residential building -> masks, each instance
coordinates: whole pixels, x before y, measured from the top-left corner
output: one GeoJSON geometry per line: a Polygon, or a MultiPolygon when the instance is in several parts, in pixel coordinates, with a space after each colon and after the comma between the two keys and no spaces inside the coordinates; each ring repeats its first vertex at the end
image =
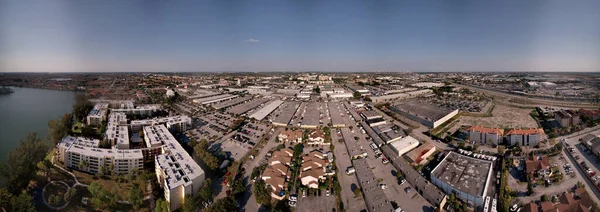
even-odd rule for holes
{"type": "Polygon", "coordinates": [[[583,116],[584,116],[592,120],[600,120],[600,110],[593,110],[585,109],[581,108],[580,110],[579,108],[579,113],[583,116]]]}
{"type": "Polygon", "coordinates": [[[562,127],[567,127],[575,125],[577,125],[581,122],[579,114],[578,114],[575,112],[567,110],[560,110],[555,113],[555,119],[561,126],[562,127]]]}
{"type": "Polygon", "coordinates": [[[544,133],[543,129],[539,128],[533,128],[531,129],[513,129],[509,131],[506,135],[507,141],[509,145],[510,145],[533,146],[538,145],[541,139],[541,137],[544,133]]]}
{"type": "Polygon", "coordinates": [[[155,170],[158,182],[164,190],[164,196],[170,211],[178,210],[185,202],[185,196],[188,195],[195,197],[199,194],[199,191],[205,179],[205,172],[194,160],[168,130],[165,125],[144,126],[145,134],[154,136],[145,141],[148,143],[161,143],[162,150],[161,154],[155,156],[155,170]]]}
{"type": "Polygon", "coordinates": [[[96,103],[86,118],[87,123],[88,125],[99,126],[106,120],[108,111],[108,103],[96,103]]]}
{"type": "Polygon", "coordinates": [[[128,115],[150,116],[156,112],[161,109],[161,105],[143,105],[141,106],[129,108],[125,108],[111,109],[111,113],[116,113],[114,112],[120,113],[124,113],[128,115]]]}
{"type": "Polygon", "coordinates": [[[319,129],[318,129],[316,130],[315,130],[310,133],[309,132],[308,138],[306,142],[307,145],[325,145],[325,134],[323,130],[319,129]]]}
{"type": "Polygon", "coordinates": [[[192,120],[189,116],[183,115],[177,115],[179,116],[174,116],[159,118],[148,119],[142,120],[132,120],[130,124],[131,130],[134,132],[139,132],[145,126],[159,125],[160,124],[165,125],[170,131],[175,132],[182,132],[188,130],[191,125],[192,120]]]}
{"type": "Polygon", "coordinates": [[[529,176],[531,181],[534,181],[538,179],[543,179],[547,177],[551,174],[550,165],[549,161],[547,156],[532,156],[527,160],[525,162],[525,173],[529,176]]]}
{"type": "Polygon", "coordinates": [[[119,149],[130,149],[129,133],[127,123],[127,118],[125,113],[115,112],[111,112],[109,116],[107,125],[105,133],[105,139],[110,142],[112,147],[113,146],[119,149]]]}
{"type": "Polygon", "coordinates": [[[524,212],[536,212],[540,211],[545,212],[588,212],[592,210],[593,205],[593,201],[587,192],[586,188],[578,188],[573,192],[565,192],[560,195],[557,203],[553,203],[548,201],[544,202],[541,202],[539,206],[533,202],[524,205],[524,212]]]}
{"type": "Polygon", "coordinates": [[[302,143],[303,135],[303,134],[302,130],[301,130],[285,129],[287,130],[283,130],[278,136],[279,141],[286,143],[302,143]]]}
{"type": "Polygon", "coordinates": [[[290,175],[289,168],[293,154],[293,150],[287,148],[283,148],[282,150],[275,151],[271,154],[271,158],[269,159],[267,168],[262,172],[261,179],[265,181],[266,186],[271,187],[271,197],[276,199],[281,200],[285,197],[285,192],[287,189],[287,182],[290,175]]]}
{"type": "Polygon", "coordinates": [[[99,140],[80,137],[75,137],[67,136],[61,140],[57,147],[57,153],[55,157],[67,167],[94,174],[98,173],[102,170],[101,166],[105,168],[106,172],[110,172],[109,167],[113,166],[115,170],[111,170],[116,174],[127,174],[134,170],[138,170],[143,168],[143,155],[140,149],[132,150],[102,149],[98,147],[99,143],[99,140]]]}
{"type": "Polygon", "coordinates": [[[327,155],[319,151],[313,151],[308,154],[302,157],[302,164],[300,170],[300,177],[302,185],[306,186],[310,188],[318,188],[320,182],[326,179],[326,176],[334,174],[335,173],[326,167],[330,163],[327,159],[327,155]]]}
{"type": "Polygon", "coordinates": [[[469,140],[475,142],[485,144],[492,144],[496,145],[500,143],[502,143],[503,139],[504,130],[503,129],[495,128],[489,128],[478,126],[473,126],[469,128],[468,127],[467,131],[469,134],[469,140]]]}

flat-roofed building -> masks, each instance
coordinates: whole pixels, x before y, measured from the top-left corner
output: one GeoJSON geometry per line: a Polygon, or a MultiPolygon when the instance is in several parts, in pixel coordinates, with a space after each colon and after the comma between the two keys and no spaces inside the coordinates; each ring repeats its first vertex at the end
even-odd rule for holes
{"type": "Polygon", "coordinates": [[[561,126],[562,127],[568,127],[570,126],[577,125],[581,122],[579,114],[575,113],[577,112],[566,110],[560,110],[555,113],[555,119],[561,126]]]}
{"type": "Polygon", "coordinates": [[[523,146],[533,146],[538,145],[541,139],[541,137],[544,133],[543,129],[539,128],[534,128],[530,129],[513,129],[509,131],[506,135],[507,140],[510,145],[518,145],[516,144],[523,146]]]}
{"type": "Polygon", "coordinates": [[[200,104],[204,105],[211,104],[232,99],[237,97],[236,95],[226,94],[222,94],[220,95],[219,95],[207,97],[196,99],[193,100],[194,103],[200,104]]]}
{"type": "Polygon", "coordinates": [[[229,108],[228,112],[238,115],[244,114],[245,113],[250,110],[255,108],[265,103],[270,100],[263,98],[259,99],[256,99],[249,102],[234,106],[234,107],[229,108]]]}
{"type": "Polygon", "coordinates": [[[340,103],[336,102],[329,102],[328,105],[329,115],[331,119],[332,127],[346,127],[345,122],[343,118],[345,116],[343,107],[340,103]]]}
{"type": "Polygon", "coordinates": [[[95,139],[90,139],[79,137],[75,137],[67,136],[61,140],[57,147],[57,159],[67,167],[91,173],[100,173],[103,166],[107,173],[112,163],[114,167],[114,173],[119,174],[127,174],[134,170],[138,170],[143,168],[143,156],[142,151],[138,149],[132,150],[103,149],[98,148],[99,140],[95,139]]]}
{"type": "Polygon", "coordinates": [[[480,206],[484,205],[484,200],[490,185],[489,181],[491,178],[493,169],[493,165],[491,161],[478,159],[459,154],[454,152],[449,152],[444,158],[431,172],[431,182],[442,190],[447,194],[455,194],[457,198],[460,198],[464,201],[480,206]]]}
{"type": "Polygon", "coordinates": [[[136,107],[128,108],[111,109],[111,113],[124,113],[128,115],[150,116],[152,115],[162,108],[160,105],[144,105],[136,107]]]}
{"type": "Polygon", "coordinates": [[[302,118],[301,128],[313,128],[311,129],[317,128],[320,124],[320,119],[322,115],[321,112],[320,107],[320,103],[316,102],[309,102],[306,106],[302,112],[303,120],[302,118]]]}
{"type": "Polygon", "coordinates": [[[279,111],[279,115],[275,117],[272,123],[276,126],[288,126],[295,113],[296,113],[301,103],[297,102],[286,102],[277,110],[279,111]]]}
{"type": "Polygon", "coordinates": [[[366,120],[370,120],[379,118],[383,118],[383,116],[377,112],[373,110],[365,110],[360,112],[361,117],[366,120]]]}
{"type": "Polygon", "coordinates": [[[251,115],[249,117],[260,121],[270,114],[280,106],[280,105],[285,102],[281,100],[273,100],[275,101],[271,102],[264,107],[255,112],[251,115]]]}
{"type": "Polygon", "coordinates": [[[478,126],[473,126],[469,128],[468,127],[467,131],[469,134],[469,140],[474,142],[486,144],[493,144],[497,145],[503,141],[503,137],[504,131],[503,129],[495,128],[489,128],[478,126]]]}
{"type": "Polygon", "coordinates": [[[406,136],[406,137],[391,143],[391,146],[394,151],[400,156],[419,146],[419,141],[414,138],[410,136],[406,136]]]}
{"type": "Polygon", "coordinates": [[[233,106],[244,102],[252,99],[252,96],[243,96],[245,97],[241,97],[225,101],[215,104],[212,105],[212,107],[218,110],[233,106]]]}
{"type": "Polygon", "coordinates": [[[109,104],[107,103],[96,103],[86,118],[87,123],[88,125],[99,126],[107,119],[108,108],[109,104]]]}
{"type": "Polygon", "coordinates": [[[105,138],[110,142],[112,146],[116,147],[118,149],[129,149],[130,142],[129,141],[129,133],[127,123],[127,118],[125,113],[111,112],[109,116],[105,134],[105,138]]]}
{"type": "Polygon", "coordinates": [[[370,97],[372,102],[375,103],[381,103],[389,101],[394,101],[406,99],[411,98],[430,93],[434,91],[427,89],[423,90],[420,90],[403,93],[398,93],[385,95],[379,96],[370,97]]]}
{"type": "Polygon", "coordinates": [[[185,115],[177,115],[179,116],[174,116],[158,118],[149,119],[141,120],[135,120],[131,121],[130,125],[132,132],[139,132],[144,126],[159,125],[159,124],[164,125],[172,132],[182,132],[188,130],[191,125],[191,121],[192,121],[190,117],[185,115]]]}
{"type": "Polygon", "coordinates": [[[147,143],[161,143],[162,152],[155,157],[155,171],[159,183],[164,190],[164,196],[170,211],[178,210],[185,202],[185,196],[188,195],[195,197],[199,194],[200,189],[205,179],[205,172],[185,150],[177,140],[173,136],[164,125],[145,126],[143,131],[153,131],[144,133],[154,136],[153,140],[146,140],[147,143]]]}
{"type": "Polygon", "coordinates": [[[412,120],[420,123],[430,128],[435,128],[441,125],[452,118],[459,113],[459,109],[453,110],[448,108],[440,107],[427,103],[416,101],[405,101],[399,104],[388,107],[392,111],[400,114],[412,120]]]}
{"type": "Polygon", "coordinates": [[[405,154],[406,157],[408,162],[413,164],[414,165],[422,165],[428,162],[427,158],[431,156],[435,153],[436,149],[435,145],[434,145],[430,143],[425,143],[405,154]]]}

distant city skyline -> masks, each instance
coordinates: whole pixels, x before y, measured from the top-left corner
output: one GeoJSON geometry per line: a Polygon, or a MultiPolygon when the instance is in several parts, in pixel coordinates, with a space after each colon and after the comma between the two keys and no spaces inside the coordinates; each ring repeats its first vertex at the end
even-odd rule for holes
{"type": "Polygon", "coordinates": [[[600,1],[589,0],[573,1],[422,1],[259,1],[86,1],[2,0],[0,4],[0,72],[271,72],[287,71],[294,72],[364,72],[368,71],[459,72],[600,72],[600,1]]]}

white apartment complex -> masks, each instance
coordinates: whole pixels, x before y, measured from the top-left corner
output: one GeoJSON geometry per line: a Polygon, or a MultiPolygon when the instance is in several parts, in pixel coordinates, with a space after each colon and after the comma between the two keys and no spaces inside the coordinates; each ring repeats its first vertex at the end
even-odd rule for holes
{"type": "Polygon", "coordinates": [[[119,112],[124,113],[128,115],[134,115],[149,116],[161,109],[161,105],[141,105],[143,106],[134,107],[111,109],[111,112],[119,112]]]}
{"type": "Polygon", "coordinates": [[[205,174],[202,169],[185,150],[178,142],[164,125],[155,125],[153,126],[146,126],[143,128],[145,136],[144,139],[147,144],[154,145],[162,144],[162,150],[161,154],[155,157],[155,170],[158,181],[164,189],[164,195],[171,212],[181,207],[185,200],[186,195],[197,196],[205,178],[205,174]]]}
{"type": "Polygon", "coordinates": [[[191,125],[191,118],[187,116],[183,115],[173,116],[169,117],[159,118],[140,120],[135,120],[131,121],[130,125],[133,132],[137,132],[141,130],[145,126],[164,124],[170,130],[174,132],[182,132],[187,130],[191,125]]]}
{"type": "Polygon", "coordinates": [[[113,146],[119,149],[129,149],[129,135],[127,123],[127,116],[123,113],[111,112],[109,116],[106,130],[105,134],[105,138],[110,142],[112,147],[113,146]]]}
{"type": "Polygon", "coordinates": [[[86,118],[86,120],[88,125],[93,125],[98,126],[102,124],[102,122],[106,120],[106,118],[108,110],[108,103],[97,103],[90,112],[86,118]]]}
{"type": "Polygon", "coordinates": [[[141,150],[128,150],[102,149],[98,148],[99,140],[80,137],[67,136],[61,140],[61,141],[58,145],[56,156],[60,162],[64,163],[65,166],[91,173],[99,173],[101,169],[100,167],[104,166],[108,172],[109,165],[114,163],[114,173],[119,174],[126,174],[134,170],[143,169],[143,155],[141,150]]]}

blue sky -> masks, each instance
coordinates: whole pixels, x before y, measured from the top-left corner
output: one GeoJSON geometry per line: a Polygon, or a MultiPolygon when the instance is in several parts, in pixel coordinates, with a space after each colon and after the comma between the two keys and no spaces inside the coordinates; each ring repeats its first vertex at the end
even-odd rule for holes
{"type": "Polygon", "coordinates": [[[36,71],[44,72],[75,71],[79,72],[152,71],[439,71],[600,71],[600,1],[558,1],[550,0],[528,1],[318,1],[143,1],[0,0],[0,72],[36,71]]]}

